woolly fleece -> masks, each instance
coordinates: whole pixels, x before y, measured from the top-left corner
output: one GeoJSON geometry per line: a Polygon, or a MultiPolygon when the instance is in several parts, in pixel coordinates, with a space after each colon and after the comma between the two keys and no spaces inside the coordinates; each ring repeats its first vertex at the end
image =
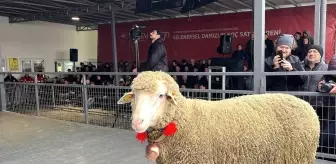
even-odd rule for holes
{"type": "MultiPolygon", "coordinates": [[[[164,113],[156,126],[150,128],[157,129],[161,128],[171,121],[177,121],[178,132],[174,136],[166,138],[163,142],[159,144],[160,150],[160,155],[157,160],[157,164],[314,164],[320,131],[318,117],[310,104],[294,96],[283,94],[267,94],[243,96],[219,101],[210,101],[194,99],[187,99],[180,93],[178,85],[171,76],[163,72],[152,72],[148,71],[141,73],[135,78],[131,87],[133,91],[140,90],[145,90],[151,92],[156,92],[158,85],[158,81],[163,81],[167,87],[169,92],[174,93],[177,106],[166,100],[164,113]]],[[[149,134],[149,139],[155,139],[160,135],[155,131],[149,134]]],[[[134,107],[134,100],[131,105],[134,107]]]]}

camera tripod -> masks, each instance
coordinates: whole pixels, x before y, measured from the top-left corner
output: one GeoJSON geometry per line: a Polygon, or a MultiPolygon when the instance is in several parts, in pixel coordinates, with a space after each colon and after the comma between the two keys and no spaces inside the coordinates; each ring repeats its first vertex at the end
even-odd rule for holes
{"type": "Polygon", "coordinates": [[[136,68],[138,71],[140,67],[139,53],[139,49],[138,40],[140,39],[134,39],[135,54],[136,68]]]}

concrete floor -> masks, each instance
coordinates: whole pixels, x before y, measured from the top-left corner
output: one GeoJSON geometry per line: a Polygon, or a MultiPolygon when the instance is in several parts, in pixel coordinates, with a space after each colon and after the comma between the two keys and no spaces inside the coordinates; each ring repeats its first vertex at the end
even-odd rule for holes
{"type": "MultiPolygon", "coordinates": [[[[135,139],[135,134],[129,131],[100,127],[76,123],[41,118],[30,116],[26,116],[8,112],[0,112],[0,164],[7,164],[81,164],[144,164],[148,163],[144,156],[145,145],[138,143],[135,139]]],[[[332,162],[317,160],[315,164],[331,164],[332,162]]]]}

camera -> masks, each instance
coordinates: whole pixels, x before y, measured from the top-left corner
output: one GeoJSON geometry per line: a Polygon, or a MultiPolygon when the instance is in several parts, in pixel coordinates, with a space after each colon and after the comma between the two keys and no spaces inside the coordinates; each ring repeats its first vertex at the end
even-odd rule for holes
{"type": "Polygon", "coordinates": [[[321,85],[320,92],[325,93],[329,93],[333,88],[333,84],[336,84],[334,81],[331,80],[321,85]]]}
{"type": "Polygon", "coordinates": [[[137,40],[141,38],[140,37],[142,36],[142,33],[141,28],[145,28],[145,26],[134,25],[130,31],[130,36],[131,36],[133,40],[137,40]]]}

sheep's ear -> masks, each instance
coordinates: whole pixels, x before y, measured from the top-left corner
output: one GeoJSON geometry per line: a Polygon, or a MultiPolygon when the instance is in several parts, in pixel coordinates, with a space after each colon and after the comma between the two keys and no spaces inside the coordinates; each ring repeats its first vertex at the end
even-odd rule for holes
{"type": "Polygon", "coordinates": [[[176,94],[172,92],[168,92],[167,95],[168,99],[170,99],[177,107],[178,105],[176,99],[176,94]]]}
{"type": "Polygon", "coordinates": [[[117,103],[118,104],[123,104],[130,103],[132,100],[134,94],[132,93],[134,92],[128,92],[126,93],[121,97],[117,103]]]}

